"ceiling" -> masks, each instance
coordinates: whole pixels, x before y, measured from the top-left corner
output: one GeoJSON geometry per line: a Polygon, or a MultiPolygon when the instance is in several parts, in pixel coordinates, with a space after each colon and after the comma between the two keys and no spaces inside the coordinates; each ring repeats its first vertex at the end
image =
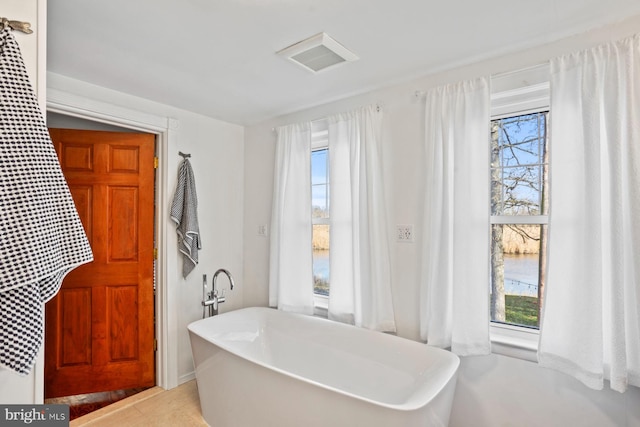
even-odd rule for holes
{"type": "Polygon", "coordinates": [[[541,44],[640,14],[640,0],[401,0],[108,0],[56,0],[48,2],[48,71],[233,123],[249,125],[277,116],[422,76],[441,70],[541,44]],[[359,60],[338,65],[315,74],[276,54],[282,48],[324,31],[359,56],[359,60]]]}

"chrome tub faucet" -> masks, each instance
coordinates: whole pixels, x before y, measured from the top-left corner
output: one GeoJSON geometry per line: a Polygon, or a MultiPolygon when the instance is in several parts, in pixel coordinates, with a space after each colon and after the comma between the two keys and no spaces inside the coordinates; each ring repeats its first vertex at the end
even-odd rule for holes
{"type": "Polygon", "coordinates": [[[214,316],[218,314],[218,304],[226,302],[225,292],[224,288],[220,293],[216,287],[217,276],[221,273],[225,274],[228,277],[230,285],[230,290],[233,290],[234,284],[234,278],[228,270],[222,268],[217,270],[214,274],[212,282],[212,290],[207,293],[207,285],[206,274],[203,275],[203,299],[202,303],[203,309],[203,318],[206,318],[206,308],[209,307],[209,316],[214,316]]]}

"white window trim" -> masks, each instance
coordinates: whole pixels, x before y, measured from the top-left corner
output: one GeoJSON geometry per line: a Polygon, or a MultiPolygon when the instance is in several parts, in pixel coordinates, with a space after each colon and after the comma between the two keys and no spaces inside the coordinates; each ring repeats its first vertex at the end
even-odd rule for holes
{"type": "Polygon", "coordinates": [[[314,292],[314,315],[319,317],[328,318],[328,307],[329,297],[327,296],[316,294],[314,292]]]}
{"type": "Polygon", "coordinates": [[[535,329],[495,322],[492,321],[490,325],[490,337],[492,348],[492,353],[513,357],[534,362],[537,362],[537,355],[539,336],[539,330],[535,329]]]}
{"type": "MultiPolygon", "coordinates": [[[[549,63],[544,63],[533,67],[491,77],[491,120],[495,120],[514,116],[537,113],[549,110],[550,101],[549,96],[549,63]]],[[[539,337],[539,330],[532,328],[490,321],[490,338],[492,346],[492,353],[537,362],[537,356],[539,337]]],[[[512,216],[490,216],[490,224],[548,224],[548,215],[542,215],[521,217],[514,215],[512,216]]]]}
{"type": "Polygon", "coordinates": [[[496,215],[490,217],[490,224],[513,224],[548,225],[548,215],[510,215],[512,216],[504,215],[496,215]]]}

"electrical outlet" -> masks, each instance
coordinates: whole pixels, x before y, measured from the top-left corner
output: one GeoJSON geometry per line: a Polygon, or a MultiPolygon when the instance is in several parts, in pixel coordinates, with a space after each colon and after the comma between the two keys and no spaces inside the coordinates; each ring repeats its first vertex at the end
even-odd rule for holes
{"type": "Polygon", "coordinates": [[[266,237],[268,233],[268,230],[267,225],[263,224],[262,224],[258,226],[258,235],[261,236],[266,237]]]}
{"type": "Polygon", "coordinates": [[[397,227],[396,238],[398,242],[414,242],[413,226],[414,225],[411,224],[407,225],[397,225],[397,227]]]}

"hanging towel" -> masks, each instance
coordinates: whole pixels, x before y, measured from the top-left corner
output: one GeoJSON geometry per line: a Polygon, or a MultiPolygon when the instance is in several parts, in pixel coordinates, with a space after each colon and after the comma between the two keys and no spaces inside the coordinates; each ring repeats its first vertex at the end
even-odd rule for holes
{"type": "Polygon", "coordinates": [[[44,304],[57,293],[66,274],[74,268],[94,258],[58,160],[35,95],[30,84],[18,45],[9,29],[0,31],[0,365],[23,375],[30,372],[43,340],[43,324],[44,304]]]}
{"type": "Polygon", "coordinates": [[[178,246],[179,250],[183,255],[183,276],[185,279],[198,263],[198,250],[201,249],[201,244],[197,214],[197,198],[194,174],[189,161],[186,157],[180,166],[177,187],[172,203],[170,217],[177,224],[178,246]]]}

